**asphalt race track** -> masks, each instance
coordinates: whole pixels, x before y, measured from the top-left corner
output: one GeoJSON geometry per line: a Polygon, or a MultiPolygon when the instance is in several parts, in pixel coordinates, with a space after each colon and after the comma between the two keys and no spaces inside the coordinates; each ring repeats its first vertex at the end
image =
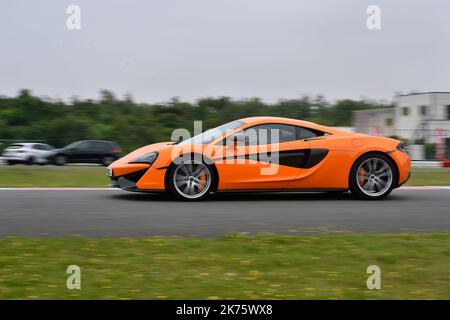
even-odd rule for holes
{"type": "Polygon", "coordinates": [[[450,231],[450,188],[441,190],[429,189],[420,190],[403,189],[394,191],[388,199],[381,201],[362,201],[353,199],[350,194],[300,193],[240,194],[220,194],[205,202],[189,203],[175,201],[162,194],[129,193],[119,190],[94,189],[90,190],[0,190],[0,236],[62,236],[75,235],[117,237],[117,236],[176,235],[190,235],[214,237],[226,233],[246,233],[273,232],[290,234],[345,231],[390,233],[395,232],[450,231]]]}

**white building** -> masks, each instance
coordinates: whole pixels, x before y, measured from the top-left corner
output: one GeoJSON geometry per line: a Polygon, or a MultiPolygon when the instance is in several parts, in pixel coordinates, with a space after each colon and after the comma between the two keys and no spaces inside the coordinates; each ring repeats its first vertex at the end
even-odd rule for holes
{"type": "Polygon", "coordinates": [[[400,95],[395,98],[395,129],[396,135],[411,141],[419,139],[423,139],[428,143],[444,143],[450,141],[450,92],[429,92],[425,93],[421,93],[404,95],[400,95]]]}
{"type": "Polygon", "coordinates": [[[355,130],[357,132],[373,135],[388,136],[397,136],[403,139],[406,139],[413,143],[418,140],[423,140],[427,143],[445,144],[450,147],[450,92],[429,92],[425,93],[418,93],[403,95],[399,95],[395,97],[393,108],[384,108],[354,111],[352,114],[352,123],[355,130]]]}
{"type": "Polygon", "coordinates": [[[358,110],[352,112],[352,124],[355,132],[366,134],[380,136],[391,136],[395,135],[394,118],[394,108],[376,108],[378,109],[358,110]]]}

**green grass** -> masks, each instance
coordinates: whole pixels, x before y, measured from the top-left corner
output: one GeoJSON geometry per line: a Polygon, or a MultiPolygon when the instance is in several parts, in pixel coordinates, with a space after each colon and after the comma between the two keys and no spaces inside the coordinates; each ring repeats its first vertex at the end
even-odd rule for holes
{"type": "Polygon", "coordinates": [[[217,239],[175,238],[156,237],[137,239],[124,238],[116,239],[92,239],[79,237],[67,239],[0,237],[0,299],[216,299],[448,299],[450,295],[450,234],[415,234],[378,235],[372,234],[344,234],[301,236],[280,236],[270,235],[248,236],[228,236],[217,239]],[[366,286],[366,268],[373,263],[381,268],[381,290],[369,291],[366,286]],[[67,290],[66,285],[66,267],[73,264],[81,268],[81,290],[67,290]]]}
{"type": "MultiPolygon", "coordinates": [[[[110,182],[106,175],[105,167],[94,167],[87,169],[66,169],[53,169],[52,167],[32,168],[23,168],[15,167],[13,168],[0,168],[0,187],[106,187],[110,182]]],[[[430,186],[446,186],[450,185],[450,169],[415,169],[406,185],[415,186],[425,185],[430,186]]]]}
{"type": "Polygon", "coordinates": [[[110,184],[110,180],[106,175],[106,169],[103,167],[93,167],[88,169],[80,168],[72,168],[55,169],[51,167],[32,168],[11,167],[13,168],[0,168],[0,187],[106,187],[110,184]]]}
{"type": "Polygon", "coordinates": [[[415,186],[450,186],[450,168],[437,168],[435,169],[415,169],[411,174],[410,180],[408,181],[406,185],[415,186]]]}

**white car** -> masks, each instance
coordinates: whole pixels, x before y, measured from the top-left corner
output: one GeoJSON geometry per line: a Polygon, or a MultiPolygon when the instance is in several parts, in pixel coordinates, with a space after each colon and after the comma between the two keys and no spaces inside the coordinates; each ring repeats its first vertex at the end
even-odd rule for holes
{"type": "Polygon", "coordinates": [[[39,143],[14,143],[8,147],[4,150],[2,155],[3,161],[10,165],[17,163],[25,163],[29,165],[36,164],[43,164],[48,163],[47,157],[53,154],[54,148],[47,144],[39,143]]]}

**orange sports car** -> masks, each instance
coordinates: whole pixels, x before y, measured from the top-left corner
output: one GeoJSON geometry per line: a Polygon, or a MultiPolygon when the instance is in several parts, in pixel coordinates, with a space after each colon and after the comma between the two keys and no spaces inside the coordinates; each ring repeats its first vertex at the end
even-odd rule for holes
{"type": "Polygon", "coordinates": [[[357,197],[363,199],[381,199],[408,180],[410,173],[410,158],[406,152],[404,142],[389,138],[364,135],[298,120],[274,117],[251,117],[230,122],[204,132],[182,142],[166,142],[149,145],[138,149],[112,163],[106,170],[112,181],[111,186],[130,191],[155,192],[165,191],[182,200],[201,200],[216,192],[239,191],[292,191],[296,190],[345,192],[349,190],[357,197]]]}

